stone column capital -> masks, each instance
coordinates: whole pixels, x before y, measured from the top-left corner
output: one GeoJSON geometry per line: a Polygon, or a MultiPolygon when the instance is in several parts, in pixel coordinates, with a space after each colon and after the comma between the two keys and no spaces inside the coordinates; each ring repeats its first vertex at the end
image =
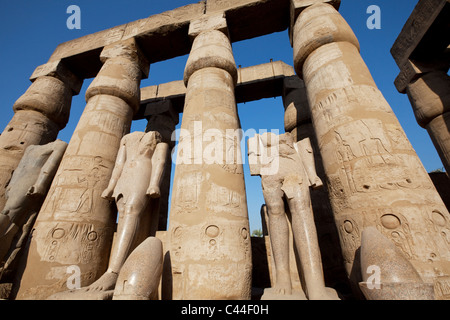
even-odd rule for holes
{"type": "Polygon", "coordinates": [[[290,18],[289,35],[291,46],[293,46],[293,32],[295,23],[302,11],[311,6],[317,4],[322,3],[326,3],[331,5],[337,10],[338,10],[340,6],[341,0],[290,0],[290,18]]]}
{"type": "Polygon", "coordinates": [[[394,84],[399,92],[405,94],[407,90],[408,85],[416,80],[425,74],[432,72],[441,72],[446,73],[449,68],[450,64],[450,58],[445,56],[432,61],[420,61],[409,59],[400,67],[400,72],[396,79],[395,78],[394,84]]]}
{"type": "Polygon", "coordinates": [[[431,121],[438,116],[450,111],[450,78],[445,71],[438,70],[423,74],[417,79],[414,80],[407,86],[406,91],[414,111],[415,116],[418,123],[421,127],[426,128],[431,121]]]}
{"type": "Polygon", "coordinates": [[[234,86],[236,86],[238,79],[238,73],[232,50],[231,42],[225,34],[215,29],[209,29],[211,30],[202,31],[195,39],[192,46],[191,52],[186,65],[184,75],[184,82],[187,87],[189,79],[196,71],[206,68],[218,68],[224,70],[230,74],[233,79],[234,86]]]}
{"type": "Polygon", "coordinates": [[[359,42],[350,26],[335,8],[331,5],[322,1],[316,1],[317,3],[304,9],[294,23],[293,30],[294,64],[296,73],[303,78],[303,65],[308,57],[318,48],[327,44],[338,42],[349,42],[359,50],[359,42]]]}
{"type": "Polygon", "coordinates": [[[100,60],[104,63],[98,74],[86,92],[86,101],[96,95],[109,95],[117,97],[125,101],[136,113],[139,108],[140,94],[140,81],[143,77],[147,77],[149,72],[149,63],[139,47],[135,39],[131,38],[123,41],[120,41],[104,47],[100,55],[100,60]]]}
{"type": "Polygon", "coordinates": [[[150,64],[148,60],[144,54],[141,50],[135,38],[129,38],[131,39],[123,40],[119,41],[112,44],[104,47],[100,55],[100,60],[104,63],[109,59],[119,58],[124,58],[132,61],[137,63],[142,73],[142,78],[144,79],[148,77],[150,68],[150,64]]]}
{"type": "Polygon", "coordinates": [[[84,79],[80,78],[76,75],[68,68],[66,66],[62,60],[58,60],[56,61],[52,61],[37,67],[34,71],[29,80],[33,82],[39,77],[48,76],[56,78],[60,80],[70,87],[72,91],[72,95],[78,95],[81,89],[84,79]]]}

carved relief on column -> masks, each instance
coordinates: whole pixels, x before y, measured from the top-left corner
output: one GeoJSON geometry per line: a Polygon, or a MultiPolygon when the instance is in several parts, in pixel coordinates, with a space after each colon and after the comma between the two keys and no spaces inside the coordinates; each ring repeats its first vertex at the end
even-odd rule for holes
{"type": "Polygon", "coordinates": [[[87,105],[75,130],[49,192],[40,212],[33,231],[27,262],[17,297],[18,299],[37,298],[45,298],[55,293],[67,290],[66,281],[68,277],[67,268],[74,265],[81,269],[81,287],[88,286],[104,273],[107,266],[116,218],[111,203],[101,198],[101,194],[107,186],[113,169],[121,138],[129,132],[133,115],[137,111],[140,101],[140,79],[148,75],[148,64],[133,38],[105,47],[100,56],[103,63],[103,67],[86,92],[87,105]]]}
{"type": "Polygon", "coordinates": [[[234,60],[230,41],[225,33],[217,30],[226,25],[226,19],[222,15],[191,22],[190,34],[195,36],[190,56],[186,66],[184,79],[187,86],[186,100],[184,109],[174,182],[170,218],[170,256],[172,272],[172,299],[251,299],[251,248],[248,217],[239,133],[240,125],[234,93],[234,88],[237,81],[237,71],[234,60]]]}
{"type": "Polygon", "coordinates": [[[4,208],[5,200],[4,193],[13,172],[19,163],[26,148],[31,145],[42,145],[56,140],[59,131],[65,127],[69,119],[72,96],[78,94],[81,88],[82,81],[69,71],[60,60],[38,67],[30,78],[33,82],[26,92],[17,100],[13,107],[15,114],[0,136],[0,209],[4,208]]]}
{"type": "Polygon", "coordinates": [[[357,253],[361,243],[361,233],[367,226],[375,226],[401,249],[426,282],[448,281],[450,273],[450,216],[425,170],[388,103],[376,86],[359,52],[359,44],[351,29],[342,17],[332,6],[325,4],[315,4],[303,10],[297,19],[293,33],[294,58],[296,71],[305,81],[315,129],[326,175],[332,205],[339,234],[347,271],[355,284],[360,281],[359,261],[357,253]]]}
{"type": "Polygon", "coordinates": [[[420,126],[427,130],[434,144],[443,163],[447,173],[450,172],[450,134],[449,130],[450,126],[450,78],[446,72],[440,71],[427,73],[408,85],[406,90],[414,111],[417,120],[420,126]]]}

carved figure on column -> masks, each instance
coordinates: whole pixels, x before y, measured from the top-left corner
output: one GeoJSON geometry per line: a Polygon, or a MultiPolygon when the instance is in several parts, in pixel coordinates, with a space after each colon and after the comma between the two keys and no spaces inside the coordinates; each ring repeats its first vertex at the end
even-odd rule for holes
{"type": "Polygon", "coordinates": [[[67,146],[67,143],[57,139],[56,141],[45,145],[32,145],[27,148],[6,189],[6,203],[4,208],[0,215],[0,261],[6,262],[2,271],[0,268],[0,273],[8,268],[16,256],[28,234],[22,228],[28,224],[30,229],[47,193],[51,183],[60,163],[67,146]],[[15,236],[19,234],[19,239],[15,236]]]}
{"type": "Polygon", "coordinates": [[[285,211],[285,199],[287,202],[291,215],[294,244],[299,254],[308,298],[311,300],[338,299],[337,295],[334,290],[325,287],[320,252],[310,199],[309,187],[318,188],[322,187],[322,182],[315,172],[314,161],[309,139],[304,139],[294,145],[290,132],[279,136],[272,133],[266,133],[249,140],[249,158],[251,175],[260,175],[261,179],[264,197],[268,210],[270,235],[276,270],[276,283],[274,288],[266,289],[263,298],[273,299],[279,296],[284,297],[293,295],[289,266],[289,242],[288,237],[289,231],[285,211]]]}

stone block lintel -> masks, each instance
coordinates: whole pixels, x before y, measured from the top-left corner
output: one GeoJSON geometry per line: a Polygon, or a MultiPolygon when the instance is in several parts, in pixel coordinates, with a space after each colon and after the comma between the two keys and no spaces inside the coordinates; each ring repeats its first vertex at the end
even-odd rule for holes
{"type": "Polygon", "coordinates": [[[224,12],[215,13],[210,15],[206,15],[198,19],[190,21],[189,32],[189,36],[192,42],[201,32],[212,30],[217,30],[222,32],[230,38],[228,28],[226,17],[224,12]]]}

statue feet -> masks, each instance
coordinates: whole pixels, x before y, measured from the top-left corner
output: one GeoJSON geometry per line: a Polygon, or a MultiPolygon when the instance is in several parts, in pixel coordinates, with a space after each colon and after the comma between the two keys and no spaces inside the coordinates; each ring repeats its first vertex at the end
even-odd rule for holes
{"type": "Polygon", "coordinates": [[[114,290],[118,275],[117,273],[109,272],[107,271],[97,280],[89,286],[84,288],[80,289],[81,291],[90,292],[94,292],[105,291],[114,290]]]}

